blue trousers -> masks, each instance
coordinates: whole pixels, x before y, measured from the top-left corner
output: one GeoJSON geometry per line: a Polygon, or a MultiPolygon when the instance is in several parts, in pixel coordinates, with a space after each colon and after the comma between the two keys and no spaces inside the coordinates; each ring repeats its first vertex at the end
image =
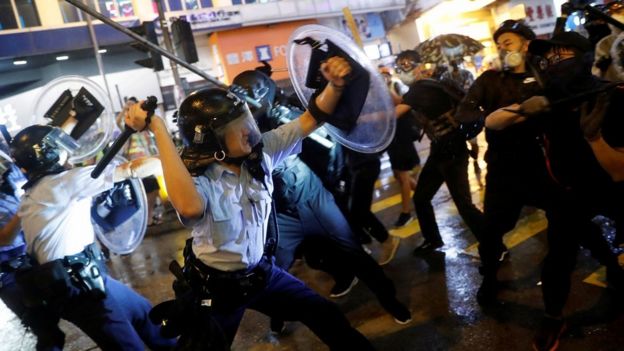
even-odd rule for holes
{"type": "Polygon", "coordinates": [[[82,293],[79,289],[72,287],[62,306],[53,306],[60,312],[58,316],[73,323],[84,332],[103,350],[144,350],[146,345],[152,350],[171,350],[176,343],[176,339],[167,339],[160,336],[160,327],[149,320],[148,314],[152,306],[149,301],[125,285],[110,277],[105,276],[106,297],[102,299],[96,298],[90,295],[82,293]]]}
{"type": "MultiPolygon", "coordinates": [[[[332,350],[373,350],[368,340],[355,329],[351,325],[335,304],[323,298],[300,281],[282,269],[271,264],[267,271],[266,287],[239,307],[229,311],[213,311],[213,317],[221,327],[231,344],[235,335],[246,308],[255,310],[274,318],[289,321],[300,321],[313,331],[332,350]]],[[[215,300],[215,305],[219,303],[215,300]]]]}
{"type": "Polygon", "coordinates": [[[305,246],[304,253],[309,265],[313,268],[320,269],[330,274],[338,282],[349,282],[356,276],[370,288],[384,306],[396,306],[396,291],[393,283],[385,274],[383,270],[375,260],[363,250],[361,244],[354,234],[347,220],[337,205],[332,194],[322,186],[317,176],[309,175],[306,198],[297,203],[295,214],[281,213],[278,207],[277,219],[279,231],[278,249],[276,253],[276,264],[280,267],[287,270],[291,267],[296,251],[305,240],[305,246]]]}

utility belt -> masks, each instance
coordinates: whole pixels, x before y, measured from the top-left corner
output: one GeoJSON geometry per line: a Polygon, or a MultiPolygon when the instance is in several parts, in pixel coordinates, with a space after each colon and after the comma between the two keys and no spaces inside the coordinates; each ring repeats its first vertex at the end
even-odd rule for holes
{"type": "Polygon", "coordinates": [[[16,274],[16,280],[23,288],[25,292],[24,303],[28,306],[32,307],[44,304],[53,304],[62,303],[77,292],[81,294],[89,294],[96,298],[104,298],[106,294],[104,280],[106,269],[102,253],[94,242],[89,245],[80,253],[51,261],[41,265],[33,261],[32,266],[18,270],[16,274]]]}
{"type": "Polygon", "coordinates": [[[255,266],[251,268],[229,272],[216,269],[205,265],[201,260],[196,257],[192,251],[192,239],[188,239],[184,251],[185,262],[183,271],[185,277],[195,292],[199,292],[202,299],[210,298],[212,301],[212,307],[220,311],[229,311],[237,308],[245,304],[254,296],[265,288],[268,276],[272,267],[271,259],[264,255],[259,263],[255,266]]]}
{"type": "Polygon", "coordinates": [[[15,283],[15,275],[14,273],[21,269],[30,265],[30,257],[23,253],[21,255],[2,261],[0,265],[0,289],[5,286],[15,283]]]}

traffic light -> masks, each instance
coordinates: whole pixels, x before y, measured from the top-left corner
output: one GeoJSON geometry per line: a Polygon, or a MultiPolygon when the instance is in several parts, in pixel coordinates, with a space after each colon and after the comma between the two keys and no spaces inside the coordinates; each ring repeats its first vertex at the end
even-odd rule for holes
{"type": "Polygon", "coordinates": [[[191,26],[187,21],[181,19],[177,19],[172,22],[171,26],[173,37],[173,43],[177,56],[189,63],[193,63],[198,62],[198,57],[191,26]]]}
{"type": "MultiPolygon", "coordinates": [[[[129,45],[134,48],[147,53],[149,58],[134,61],[136,63],[147,68],[152,68],[156,71],[162,71],[164,68],[161,55],[152,51],[144,44],[140,42],[134,42],[129,45]]],[[[150,42],[156,45],[159,45],[157,36],[155,30],[155,21],[145,21],[139,26],[129,28],[129,29],[148,40],[150,42]]]]}

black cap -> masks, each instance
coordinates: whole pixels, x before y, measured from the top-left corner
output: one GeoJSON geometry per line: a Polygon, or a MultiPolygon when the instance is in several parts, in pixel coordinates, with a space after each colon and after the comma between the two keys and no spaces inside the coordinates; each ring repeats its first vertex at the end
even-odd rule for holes
{"type": "Polygon", "coordinates": [[[522,21],[514,20],[506,20],[500,24],[499,28],[494,32],[493,37],[494,41],[496,42],[499,36],[505,33],[509,33],[509,32],[517,34],[523,37],[528,40],[535,40],[536,36],[533,30],[529,27],[522,21]]]}
{"type": "Polygon", "coordinates": [[[588,52],[593,50],[593,47],[590,41],[577,32],[563,32],[553,36],[550,40],[533,40],[529,46],[529,52],[535,55],[544,56],[553,46],[557,46],[569,48],[572,48],[583,53],[588,52]]]}

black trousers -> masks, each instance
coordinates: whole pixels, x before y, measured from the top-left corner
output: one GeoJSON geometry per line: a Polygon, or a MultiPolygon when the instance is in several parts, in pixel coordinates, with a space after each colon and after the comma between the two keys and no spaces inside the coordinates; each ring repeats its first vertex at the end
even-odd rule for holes
{"type": "Polygon", "coordinates": [[[546,313],[553,316],[560,316],[567,301],[569,295],[571,283],[571,275],[575,267],[580,245],[589,250],[594,258],[608,269],[620,270],[616,255],[603,235],[600,227],[591,221],[596,215],[605,214],[612,208],[605,208],[604,205],[609,203],[616,204],[624,201],[610,196],[614,195],[608,187],[597,191],[589,191],[585,189],[573,191],[565,191],[555,204],[556,208],[549,219],[548,243],[549,250],[543,264],[542,279],[542,287],[545,309],[546,313]]]}
{"type": "MultiPolygon", "coordinates": [[[[499,259],[501,253],[505,248],[502,240],[504,235],[515,227],[524,206],[531,206],[544,210],[550,223],[554,222],[552,216],[553,203],[557,195],[558,187],[549,176],[543,160],[525,161],[519,161],[512,163],[503,163],[497,162],[488,164],[488,172],[486,178],[486,186],[484,200],[484,227],[482,233],[477,236],[479,243],[479,253],[482,265],[480,271],[485,276],[495,276],[500,264],[499,259]]],[[[549,225],[548,231],[556,230],[557,226],[549,225]]]]}
{"type": "Polygon", "coordinates": [[[380,242],[384,242],[389,236],[387,229],[370,209],[373,199],[374,185],[380,173],[380,160],[376,158],[360,164],[355,167],[350,167],[349,170],[351,178],[350,197],[348,207],[348,214],[347,218],[353,229],[359,237],[365,237],[370,235],[380,242]]]}
{"type": "Polygon", "coordinates": [[[465,144],[463,149],[451,155],[435,151],[433,147],[430,155],[420,173],[413,197],[415,209],[423,236],[427,240],[433,242],[441,242],[442,240],[436,220],[434,211],[431,201],[443,183],[446,183],[453,200],[463,220],[473,233],[478,236],[483,226],[483,214],[472,202],[467,170],[469,157],[465,144]]]}

